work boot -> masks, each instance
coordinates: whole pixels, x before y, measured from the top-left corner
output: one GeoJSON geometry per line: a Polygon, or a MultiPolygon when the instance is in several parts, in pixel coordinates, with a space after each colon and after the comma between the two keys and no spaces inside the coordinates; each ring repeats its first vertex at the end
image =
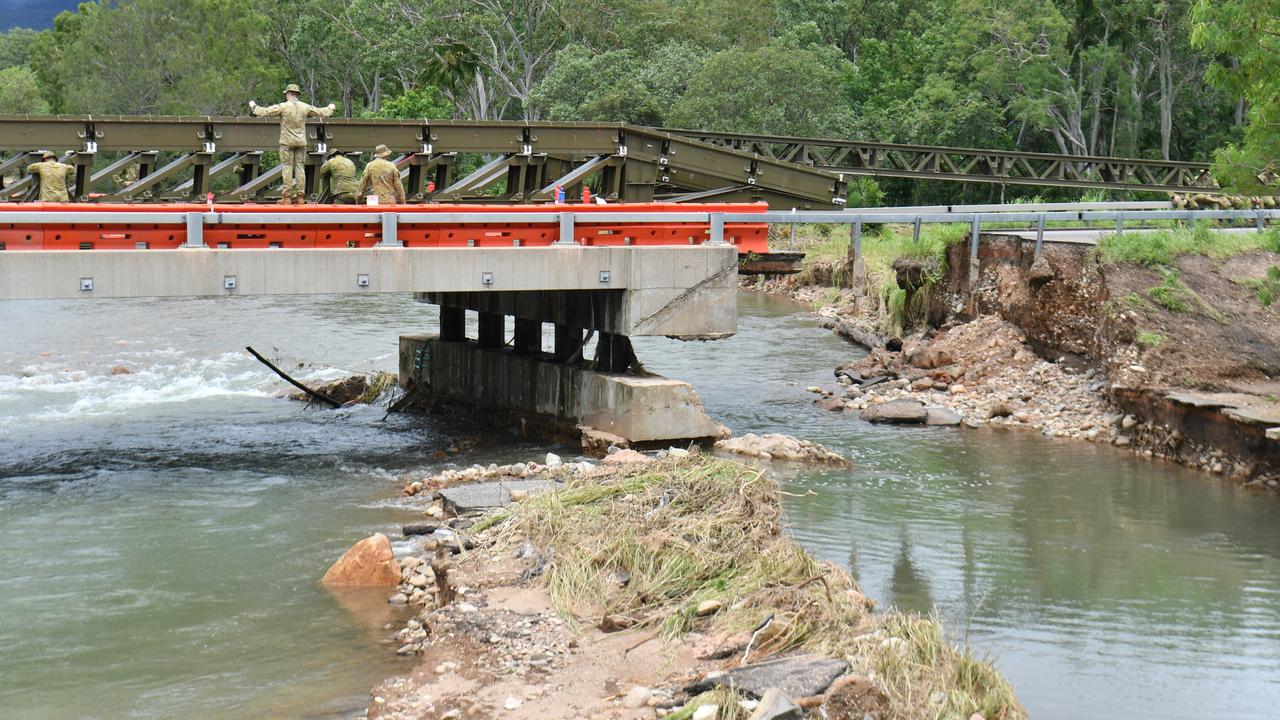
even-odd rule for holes
{"type": "Polygon", "coordinates": [[[305,203],[304,197],[301,195],[294,195],[294,205],[304,205],[305,203]]]}
{"type": "Polygon", "coordinates": [[[277,203],[279,205],[292,205],[292,198],[287,195],[283,195],[277,203]]]}

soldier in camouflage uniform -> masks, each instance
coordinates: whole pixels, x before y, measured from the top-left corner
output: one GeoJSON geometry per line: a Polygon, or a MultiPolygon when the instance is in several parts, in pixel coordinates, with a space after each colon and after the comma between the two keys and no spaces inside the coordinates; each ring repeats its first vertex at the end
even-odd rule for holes
{"type": "Polygon", "coordinates": [[[337,150],[332,150],[327,160],[319,170],[318,182],[322,193],[327,180],[330,202],[337,204],[355,204],[358,185],[354,162],[337,150]]]}
{"type": "Polygon", "coordinates": [[[39,189],[39,201],[44,202],[69,202],[68,186],[73,183],[75,176],[75,170],[74,166],[58,162],[57,156],[46,149],[39,152],[43,161],[28,165],[27,172],[38,177],[39,189]]]}
{"type": "Polygon", "coordinates": [[[308,117],[330,117],[336,107],[332,103],[321,109],[300,101],[300,88],[295,84],[289,84],[285,90],[286,102],[263,108],[251,100],[249,104],[254,116],[281,117],[280,145],[279,150],[283,182],[281,204],[302,204],[305,185],[305,164],[306,146],[305,125],[308,117]]]}
{"type": "Polygon", "coordinates": [[[359,196],[374,195],[378,196],[378,204],[384,205],[406,203],[406,194],[402,183],[399,169],[386,158],[392,153],[385,144],[379,144],[374,151],[375,159],[365,166],[357,193],[359,196]]]}

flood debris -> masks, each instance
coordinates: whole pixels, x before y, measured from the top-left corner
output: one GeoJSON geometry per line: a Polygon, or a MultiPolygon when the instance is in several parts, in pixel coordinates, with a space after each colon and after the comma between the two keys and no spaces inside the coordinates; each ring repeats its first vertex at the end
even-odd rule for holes
{"type": "MultiPolygon", "coordinates": [[[[401,656],[419,657],[419,670],[375,687],[368,718],[452,717],[457,718],[726,718],[768,720],[808,717],[889,720],[923,717],[1025,718],[1008,684],[988,665],[946,644],[936,620],[893,611],[877,615],[848,574],[809,555],[782,532],[779,488],[760,467],[694,453],[572,471],[549,490],[485,512],[467,529],[475,548],[453,555],[435,545],[430,563],[415,553],[404,561],[400,593],[417,612],[387,642],[401,656]]],[[[561,469],[542,465],[534,475],[565,472],[561,469]]]]}

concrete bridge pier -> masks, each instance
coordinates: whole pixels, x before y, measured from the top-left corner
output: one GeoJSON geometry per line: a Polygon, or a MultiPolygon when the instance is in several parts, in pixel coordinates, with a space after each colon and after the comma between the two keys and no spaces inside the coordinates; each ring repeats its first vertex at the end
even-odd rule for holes
{"type": "Polygon", "coordinates": [[[438,334],[401,336],[399,382],[424,400],[418,406],[491,424],[516,427],[526,434],[580,441],[590,451],[602,452],[608,446],[664,446],[718,438],[726,430],[708,416],[691,384],[642,372],[630,338],[639,335],[660,335],[689,339],[716,339],[736,330],[737,257],[733,248],[709,248],[704,252],[665,256],[686,261],[674,265],[631,268],[624,286],[616,289],[518,291],[420,292],[418,300],[440,306],[440,328],[438,334]],[[475,319],[468,337],[468,313],[475,319]]]}

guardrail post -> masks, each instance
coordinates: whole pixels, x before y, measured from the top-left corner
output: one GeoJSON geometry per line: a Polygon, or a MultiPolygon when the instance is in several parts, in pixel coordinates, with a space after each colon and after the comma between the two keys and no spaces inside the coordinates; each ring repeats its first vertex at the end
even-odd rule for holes
{"type": "Polygon", "coordinates": [[[851,239],[850,254],[855,261],[862,257],[862,218],[860,215],[856,217],[851,225],[851,239]]]}
{"type": "Polygon", "coordinates": [[[913,227],[913,244],[918,245],[920,238],[922,220],[918,215],[915,219],[913,227]]]}
{"type": "Polygon", "coordinates": [[[1265,228],[1265,223],[1262,209],[1258,207],[1256,214],[1256,228],[1258,233],[1263,233],[1265,228]]]}
{"type": "Polygon", "coordinates": [[[1115,229],[1117,234],[1123,234],[1123,217],[1121,213],[1117,213],[1115,224],[1115,229]]]}
{"type": "Polygon", "coordinates": [[[386,212],[381,214],[382,233],[381,238],[377,246],[382,247],[403,247],[403,243],[398,239],[398,214],[394,212],[386,212]]]}
{"type": "Polygon", "coordinates": [[[563,212],[559,214],[559,236],[554,245],[575,245],[575,218],[574,213],[568,212],[563,212]]]}
{"type": "Polygon", "coordinates": [[[724,231],[725,229],[725,218],[724,213],[710,213],[710,235],[709,244],[725,244],[725,239],[724,231]]]}
{"type": "Polygon", "coordinates": [[[1037,258],[1041,255],[1044,237],[1045,225],[1045,217],[1043,213],[1038,216],[1036,239],[1034,253],[1034,257],[1037,258]]]}
{"type": "MultiPolygon", "coordinates": [[[[980,215],[975,213],[972,217],[971,226],[970,255],[970,263],[969,274],[970,288],[976,288],[979,278],[979,272],[980,268],[979,259],[980,221],[980,215]]],[[[917,218],[917,226],[918,228],[919,218],[917,218]]]]}
{"type": "Polygon", "coordinates": [[[186,239],[182,247],[191,248],[204,247],[203,233],[204,221],[203,213],[194,212],[190,212],[186,214],[186,239]]]}

